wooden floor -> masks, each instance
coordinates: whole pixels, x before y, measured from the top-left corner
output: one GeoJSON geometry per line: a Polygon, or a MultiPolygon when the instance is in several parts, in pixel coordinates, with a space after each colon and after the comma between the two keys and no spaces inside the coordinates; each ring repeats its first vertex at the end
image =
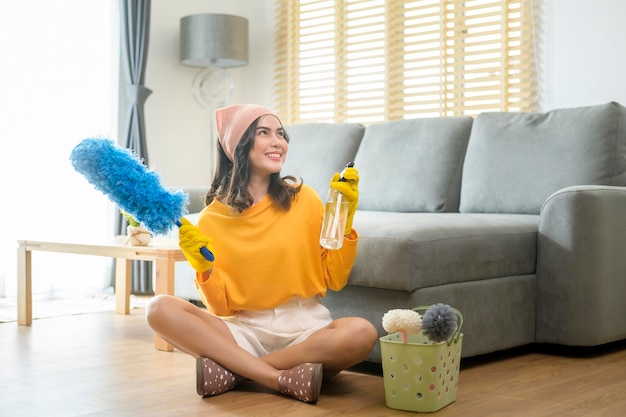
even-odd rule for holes
{"type": "MultiPolygon", "coordinates": [[[[363,367],[343,373],[322,388],[322,395],[317,405],[309,405],[266,390],[249,381],[233,391],[213,398],[202,399],[195,394],[194,359],[180,352],[167,353],[154,350],[151,331],[144,322],[142,310],[133,310],[130,316],[122,316],[109,312],[36,320],[31,327],[18,326],[15,322],[0,324],[0,417],[116,416],[187,416],[408,416],[416,413],[393,410],[386,407],[380,367],[363,367]]],[[[439,417],[531,416],[535,417],[626,416],[626,343],[617,343],[598,349],[577,350],[536,346],[483,357],[463,359],[457,401],[434,414],[439,417]]]]}

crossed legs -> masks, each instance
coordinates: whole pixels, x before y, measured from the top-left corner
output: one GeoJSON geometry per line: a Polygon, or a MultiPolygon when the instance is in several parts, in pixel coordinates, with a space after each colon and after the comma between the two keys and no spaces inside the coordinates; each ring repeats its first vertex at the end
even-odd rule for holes
{"type": "Polygon", "coordinates": [[[322,363],[325,378],[333,377],[342,370],[357,364],[366,359],[377,341],[378,336],[375,327],[365,319],[354,317],[337,319],[302,342],[258,358],[238,346],[225,323],[220,319],[186,301],[167,295],[159,295],[152,300],[146,310],[147,322],[158,335],[180,350],[197,358],[202,357],[209,358],[235,374],[255,381],[271,389],[280,390],[279,378],[283,372],[304,363],[322,363]]]}

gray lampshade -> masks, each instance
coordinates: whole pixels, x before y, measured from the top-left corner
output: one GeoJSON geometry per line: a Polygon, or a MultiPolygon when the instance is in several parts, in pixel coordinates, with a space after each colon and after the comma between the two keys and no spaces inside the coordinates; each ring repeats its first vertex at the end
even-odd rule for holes
{"type": "Polygon", "coordinates": [[[222,14],[196,14],[181,18],[180,37],[180,59],[182,64],[190,66],[207,67],[213,65],[224,68],[248,65],[248,20],[242,17],[222,14]]]}

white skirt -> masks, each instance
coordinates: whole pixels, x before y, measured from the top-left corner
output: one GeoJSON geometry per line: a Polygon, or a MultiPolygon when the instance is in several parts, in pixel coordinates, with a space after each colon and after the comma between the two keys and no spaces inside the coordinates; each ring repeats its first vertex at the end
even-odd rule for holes
{"type": "Polygon", "coordinates": [[[274,309],[254,311],[239,311],[228,317],[222,317],[239,346],[255,356],[260,357],[304,341],[312,334],[328,325],[332,322],[331,314],[317,296],[306,299],[299,297],[295,297],[284,304],[274,309]]]}

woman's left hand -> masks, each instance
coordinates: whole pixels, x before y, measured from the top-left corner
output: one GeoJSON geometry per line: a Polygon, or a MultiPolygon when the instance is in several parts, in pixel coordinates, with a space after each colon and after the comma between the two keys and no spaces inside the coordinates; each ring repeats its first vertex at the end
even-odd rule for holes
{"type": "Polygon", "coordinates": [[[335,173],[330,183],[330,187],[341,192],[348,201],[349,205],[345,231],[344,234],[347,235],[351,233],[354,214],[356,211],[358,204],[359,192],[358,188],[359,178],[358,170],[353,167],[346,167],[342,173],[335,173]],[[344,180],[340,181],[343,175],[344,180]]]}

